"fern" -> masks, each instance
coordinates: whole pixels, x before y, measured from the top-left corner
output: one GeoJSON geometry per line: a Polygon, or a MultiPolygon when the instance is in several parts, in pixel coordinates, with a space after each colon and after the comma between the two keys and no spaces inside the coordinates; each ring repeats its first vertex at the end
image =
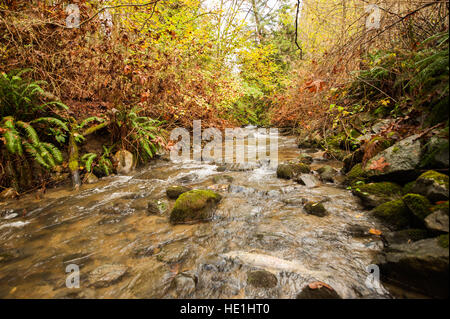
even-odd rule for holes
{"type": "Polygon", "coordinates": [[[88,172],[91,172],[92,170],[92,165],[94,160],[97,156],[97,154],[93,153],[87,153],[82,156],[81,160],[84,164],[85,167],[88,172]]]}

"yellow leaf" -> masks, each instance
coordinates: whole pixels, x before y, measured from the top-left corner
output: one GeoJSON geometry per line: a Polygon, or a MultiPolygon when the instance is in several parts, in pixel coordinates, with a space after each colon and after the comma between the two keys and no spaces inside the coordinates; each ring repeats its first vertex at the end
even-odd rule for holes
{"type": "Polygon", "coordinates": [[[369,233],[377,236],[380,236],[382,233],[380,230],[374,229],[372,227],[369,231],[369,233]]]}

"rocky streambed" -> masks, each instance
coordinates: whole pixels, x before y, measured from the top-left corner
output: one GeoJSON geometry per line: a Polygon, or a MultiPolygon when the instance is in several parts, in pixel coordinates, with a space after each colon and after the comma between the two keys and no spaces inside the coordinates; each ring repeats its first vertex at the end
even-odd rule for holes
{"type": "MultiPolygon", "coordinates": [[[[436,236],[417,241],[410,233],[395,232],[384,220],[369,212],[364,204],[378,199],[367,192],[346,187],[341,162],[324,159],[324,153],[314,149],[299,149],[294,137],[286,136],[279,139],[279,159],[282,164],[275,169],[264,163],[252,166],[201,164],[194,162],[172,162],[161,159],[144,168],[127,175],[112,176],[84,186],[75,194],[68,186],[50,190],[41,198],[29,195],[20,199],[0,201],[0,298],[385,298],[414,296],[429,277],[439,281],[446,266],[448,277],[448,249],[443,248],[436,236]],[[379,265],[382,282],[384,273],[393,275],[403,272],[406,259],[409,265],[420,264],[420,269],[412,269],[387,286],[373,284],[374,274],[369,272],[379,265]],[[78,268],[80,276],[79,288],[68,288],[66,281],[74,264],[78,268]],[[411,285],[415,270],[424,274],[411,285]],[[418,260],[416,256],[429,256],[428,260],[418,260]],[[447,254],[447,264],[441,259],[447,254]],[[363,196],[372,196],[365,201],[363,196]]],[[[441,285],[434,281],[422,292],[428,296],[442,296],[441,285]]]]}

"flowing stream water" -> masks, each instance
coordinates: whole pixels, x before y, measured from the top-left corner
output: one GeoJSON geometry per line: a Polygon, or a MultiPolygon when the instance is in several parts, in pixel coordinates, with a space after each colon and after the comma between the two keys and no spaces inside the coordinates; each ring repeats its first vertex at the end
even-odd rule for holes
{"type": "MultiPolygon", "coordinates": [[[[347,230],[349,225],[361,225],[378,229],[384,229],[365,212],[350,191],[331,183],[321,183],[312,187],[277,178],[275,170],[266,165],[250,170],[218,171],[216,165],[193,162],[172,162],[160,159],[128,176],[113,176],[101,179],[95,184],[83,185],[80,191],[74,192],[67,186],[48,190],[42,198],[32,195],[0,204],[0,298],[294,298],[308,284],[317,281],[328,283],[342,298],[361,298],[373,296],[376,292],[366,286],[367,268],[383,245],[378,237],[354,238],[347,230]],[[212,221],[186,225],[171,225],[168,218],[174,201],[167,199],[165,191],[168,186],[181,184],[197,188],[211,188],[223,195],[212,221]],[[258,288],[247,283],[248,271],[264,269],[277,277],[277,284],[270,288],[258,288]],[[111,268],[113,280],[102,287],[96,286],[91,277],[94,270],[102,265],[120,265],[119,276],[113,277],[117,269],[111,268]],[[303,201],[325,200],[324,205],[330,214],[325,217],[309,216],[303,209],[303,201]],[[80,270],[80,288],[66,288],[66,266],[76,264],[80,270]],[[157,200],[166,211],[152,216],[146,212],[148,200],[157,200]],[[231,183],[215,184],[212,177],[225,174],[234,178],[231,183]]],[[[302,152],[315,151],[298,149],[294,137],[282,136],[279,140],[279,162],[294,159],[302,152]]],[[[323,159],[313,153],[312,169],[324,164],[323,159]]],[[[326,162],[339,168],[339,162],[326,162]]]]}

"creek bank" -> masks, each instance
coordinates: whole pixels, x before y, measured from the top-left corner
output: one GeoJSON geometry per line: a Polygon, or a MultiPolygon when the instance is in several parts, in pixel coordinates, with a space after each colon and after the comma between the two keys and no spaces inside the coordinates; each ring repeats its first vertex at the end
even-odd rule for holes
{"type": "MultiPolygon", "coordinates": [[[[344,176],[342,184],[360,199],[361,205],[367,210],[367,214],[376,217],[387,227],[387,232],[382,234],[384,249],[374,262],[379,263],[385,281],[408,290],[412,290],[431,297],[444,298],[448,297],[448,280],[448,242],[449,222],[448,131],[432,130],[428,135],[415,134],[401,138],[397,132],[389,131],[397,123],[392,119],[384,119],[373,122],[365,135],[360,135],[357,139],[356,147],[349,153],[346,135],[328,130],[325,134],[326,138],[322,138],[318,131],[300,135],[298,143],[299,147],[324,148],[326,152],[343,161],[341,172],[344,176]],[[341,156],[341,152],[347,152],[346,156],[341,156]]],[[[355,237],[368,237],[372,235],[366,226],[356,224],[347,226],[348,232],[355,237]]],[[[340,184],[332,177],[336,173],[325,165],[314,172],[321,180],[340,184]]],[[[314,205],[309,202],[304,208],[311,213],[314,205]]]]}

